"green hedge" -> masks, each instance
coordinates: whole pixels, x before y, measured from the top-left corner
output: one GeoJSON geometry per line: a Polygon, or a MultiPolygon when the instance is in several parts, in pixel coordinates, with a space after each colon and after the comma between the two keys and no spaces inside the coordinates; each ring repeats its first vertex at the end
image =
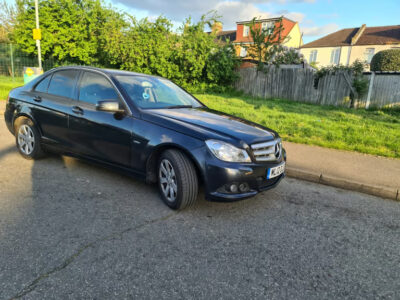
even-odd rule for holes
{"type": "Polygon", "coordinates": [[[400,71],[400,49],[391,49],[387,50],[381,51],[374,55],[371,62],[371,71],[400,71]]]}

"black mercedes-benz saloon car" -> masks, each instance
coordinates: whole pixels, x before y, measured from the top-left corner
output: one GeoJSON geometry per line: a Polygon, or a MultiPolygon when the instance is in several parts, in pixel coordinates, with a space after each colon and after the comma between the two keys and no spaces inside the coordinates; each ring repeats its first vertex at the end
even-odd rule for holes
{"type": "Polygon", "coordinates": [[[197,198],[199,184],[204,184],[206,199],[233,200],[246,198],[276,186],[285,175],[286,154],[278,134],[274,131],[254,123],[209,109],[193,96],[167,79],[131,72],[84,67],[62,67],[51,70],[36,78],[24,86],[12,90],[8,97],[5,114],[5,121],[10,132],[15,135],[17,147],[22,156],[28,159],[38,159],[50,151],[90,160],[123,170],[143,178],[148,182],[157,183],[163,200],[170,208],[180,209],[192,204],[197,198]]]}

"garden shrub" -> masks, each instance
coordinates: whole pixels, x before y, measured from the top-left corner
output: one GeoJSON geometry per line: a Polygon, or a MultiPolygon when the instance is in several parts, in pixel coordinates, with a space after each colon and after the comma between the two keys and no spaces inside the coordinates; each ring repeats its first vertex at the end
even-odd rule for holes
{"type": "Polygon", "coordinates": [[[400,71],[400,49],[391,49],[387,50],[384,50],[377,53],[373,56],[371,63],[371,71],[400,71]]]}

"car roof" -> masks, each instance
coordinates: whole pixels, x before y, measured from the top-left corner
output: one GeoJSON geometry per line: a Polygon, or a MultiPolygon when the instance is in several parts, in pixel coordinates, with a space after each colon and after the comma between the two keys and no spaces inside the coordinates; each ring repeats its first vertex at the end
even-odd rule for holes
{"type": "Polygon", "coordinates": [[[137,75],[149,77],[158,77],[160,76],[156,76],[142,73],[128,71],[115,69],[105,69],[96,67],[86,66],[76,66],[72,65],[70,66],[64,66],[55,68],[50,71],[53,71],[67,69],[71,69],[88,70],[88,71],[92,70],[96,71],[101,72],[108,75],[137,75]]]}

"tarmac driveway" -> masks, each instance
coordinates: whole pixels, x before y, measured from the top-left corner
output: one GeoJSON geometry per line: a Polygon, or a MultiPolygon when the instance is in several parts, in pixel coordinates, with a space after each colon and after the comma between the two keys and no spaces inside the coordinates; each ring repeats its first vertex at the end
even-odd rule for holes
{"type": "Polygon", "coordinates": [[[114,298],[223,299],[282,299],[365,298],[400,299],[400,203],[286,178],[278,188],[248,200],[232,203],[207,202],[202,197],[194,207],[178,213],[170,210],[160,200],[155,187],[93,165],[73,159],[55,156],[35,162],[22,159],[16,151],[13,138],[4,126],[4,120],[0,116],[0,299],[18,298],[35,299],[87,298],[106,299],[114,298]]]}

